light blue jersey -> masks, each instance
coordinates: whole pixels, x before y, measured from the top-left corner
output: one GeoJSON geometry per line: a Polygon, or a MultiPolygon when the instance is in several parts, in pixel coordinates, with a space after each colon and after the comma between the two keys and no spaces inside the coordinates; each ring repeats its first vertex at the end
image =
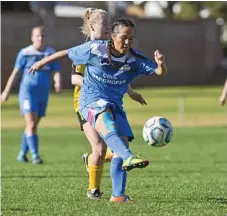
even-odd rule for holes
{"type": "Polygon", "coordinates": [[[127,137],[130,142],[134,137],[130,126],[127,119],[126,114],[123,110],[122,103],[123,105],[123,97],[127,90],[128,84],[136,77],[143,74],[150,75],[154,73],[157,66],[156,62],[151,61],[139,53],[133,50],[133,54],[129,53],[120,58],[111,57],[112,61],[112,65],[108,62],[108,41],[103,41],[90,41],[84,44],[72,48],[68,50],[68,54],[74,65],[82,64],[86,64],[86,70],[81,91],[79,105],[82,116],[94,127],[98,115],[108,108],[111,109],[116,123],[118,135],[121,136],[127,137]]]}
{"type": "Polygon", "coordinates": [[[138,52],[134,50],[134,54],[129,53],[125,57],[123,63],[120,58],[112,58],[113,65],[109,63],[108,58],[108,41],[97,40],[95,41],[90,41],[79,46],[74,47],[68,50],[69,57],[75,65],[82,64],[86,64],[86,70],[82,88],[81,90],[80,105],[80,109],[93,102],[102,99],[111,103],[115,104],[118,108],[122,109],[123,99],[124,94],[126,93],[128,84],[135,78],[140,75],[150,75],[154,73],[156,68],[157,68],[157,64],[142,55],[138,52]]]}
{"type": "Polygon", "coordinates": [[[20,84],[19,96],[19,100],[20,108],[23,115],[27,112],[38,112],[38,116],[44,116],[48,100],[49,93],[51,85],[51,72],[55,72],[60,70],[59,62],[57,61],[54,62],[45,66],[34,75],[29,74],[29,70],[34,63],[44,58],[45,57],[55,53],[54,49],[46,45],[43,51],[36,50],[32,45],[24,48],[19,51],[14,68],[17,68],[22,74],[22,80],[20,84]]]}

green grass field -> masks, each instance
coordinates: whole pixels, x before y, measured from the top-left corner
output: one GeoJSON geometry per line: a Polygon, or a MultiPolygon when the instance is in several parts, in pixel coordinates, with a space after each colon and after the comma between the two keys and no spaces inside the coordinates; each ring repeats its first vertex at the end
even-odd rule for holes
{"type": "Polygon", "coordinates": [[[108,203],[111,193],[111,181],[109,175],[109,164],[106,164],[102,181],[103,198],[99,201],[92,201],[86,199],[87,178],[80,155],[91,150],[83,134],[79,130],[76,116],[73,111],[71,93],[67,92],[60,95],[51,95],[47,116],[41,123],[39,131],[40,139],[40,151],[45,163],[44,165],[21,164],[16,161],[16,157],[19,150],[20,138],[24,124],[23,120],[19,115],[16,95],[12,95],[8,103],[2,106],[2,215],[11,216],[15,215],[22,216],[27,215],[35,216],[41,215],[46,216],[59,215],[64,216],[89,215],[123,215],[182,216],[197,215],[223,216],[227,215],[227,109],[218,106],[218,98],[221,91],[220,87],[209,87],[205,88],[159,88],[139,90],[147,100],[148,105],[143,107],[125,97],[125,107],[136,138],[131,147],[133,151],[151,160],[152,164],[145,169],[131,171],[128,175],[128,183],[127,192],[135,201],[123,205],[108,203]],[[155,115],[165,116],[174,124],[174,134],[171,144],[163,148],[155,148],[147,146],[142,140],[141,131],[144,122],[150,117],[155,115]],[[182,121],[178,113],[178,98],[183,96],[185,103],[185,113],[182,121]]]}

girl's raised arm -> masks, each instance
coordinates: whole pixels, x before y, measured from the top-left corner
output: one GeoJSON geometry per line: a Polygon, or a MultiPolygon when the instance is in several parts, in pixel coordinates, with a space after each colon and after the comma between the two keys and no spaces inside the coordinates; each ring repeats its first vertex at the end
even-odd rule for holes
{"type": "Polygon", "coordinates": [[[29,73],[35,74],[36,71],[39,70],[46,65],[56,60],[63,58],[68,55],[68,50],[66,49],[67,50],[62,50],[55,53],[49,56],[44,58],[41,60],[37,62],[32,65],[29,71],[29,73]]]}

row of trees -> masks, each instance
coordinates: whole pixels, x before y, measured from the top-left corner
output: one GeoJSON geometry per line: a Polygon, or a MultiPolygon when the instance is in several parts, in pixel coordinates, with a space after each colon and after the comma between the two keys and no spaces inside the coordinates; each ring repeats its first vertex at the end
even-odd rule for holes
{"type": "Polygon", "coordinates": [[[167,18],[172,19],[184,19],[191,20],[200,18],[203,11],[207,11],[208,15],[208,17],[217,18],[222,18],[226,23],[227,19],[227,2],[223,1],[191,1],[193,2],[187,1],[167,1],[167,7],[163,7],[160,5],[162,8],[167,18]],[[174,13],[174,7],[177,5],[181,6],[180,7],[180,11],[176,13],[175,11],[174,13]]]}
{"type": "MultiPolygon", "coordinates": [[[[170,1],[166,1],[165,7],[164,5],[159,2],[160,6],[165,14],[166,18],[173,19],[184,19],[191,20],[196,19],[201,17],[200,15],[203,10],[207,10],[209,13],[209,17],[218,18],[222,18],[226,23],[227,19],[227,2],[223,1],[170,1]],[[176,13],[174,10],[176,6],[177,5],[181,7],[180,11],[176,13]]],[[[11,1],[13,2],[1,2],[1,8],[2,12],[7,11],[25,11],[30,10],[30,6],[31,2],[27,1],[23,2],[15,2],[11,1]]],[[[140,5],[142,9],[147,2],[147,1],[143,1],[140,5]]],[[[104,3],[103,4],[103,8],[107,5],[103,2],[98,2],[100,7],[102,4],[99,3],[104,3]]]]}
{"type": "Polygon", "coordinates": [[[162,6],[164,5],[159,3],[164,13],[166,18],[170,19],[193,20],[204,18],[215,18],[222,27],[222,33],[223,53],[227,58],[227,2],[223,1],[191,1],[193,2],[187,1],[167,1],[166,8],[162,6]],[[176,6],[180,9],[176,12],[176,6]]]}

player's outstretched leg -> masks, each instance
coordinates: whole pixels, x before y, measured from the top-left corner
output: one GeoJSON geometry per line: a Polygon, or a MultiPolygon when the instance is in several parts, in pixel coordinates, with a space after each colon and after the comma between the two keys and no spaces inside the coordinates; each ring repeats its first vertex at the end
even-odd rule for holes
{"type": "Polygon", "coordinates": [[[144,159],[141,159],[137,156],[132,153],[128,147],[120,137],[116,129],[116,124],[114,120],[113,119],[112,111],[108,108],[107,110],[101,113],[97,118],[95,125],[96,129],[104,138],[105,143],[106,143],[111,150],[118,155],[124,160],[123,164],[122,169],[129,171],[135,168],[143,168],[149,165],[149,161],[144,159]]]}
{"type": "Polygon", "coordinates": [[[147,160],[141,159],[137,156],[135,155],[133,155],[131,156],[125,160],[124,161],[122,167],[123,170],[128,171],[129,171],[135,168],[144,168],[149,165],[149,161],[147,160]]]}
{"type": "Polygon", "coordinates": [[[142,159],[132,153],[119,136],[116,132],[110,132],[112,133],[108,133],[105,137],[105,141],[107,144],[113,151],[114,152],[122,158],[123,158],[123,164],[122,169],[128,171],[129,171],[136,168],[144,168],[149,165],[149,161],[145,159],[142,159]]]}

